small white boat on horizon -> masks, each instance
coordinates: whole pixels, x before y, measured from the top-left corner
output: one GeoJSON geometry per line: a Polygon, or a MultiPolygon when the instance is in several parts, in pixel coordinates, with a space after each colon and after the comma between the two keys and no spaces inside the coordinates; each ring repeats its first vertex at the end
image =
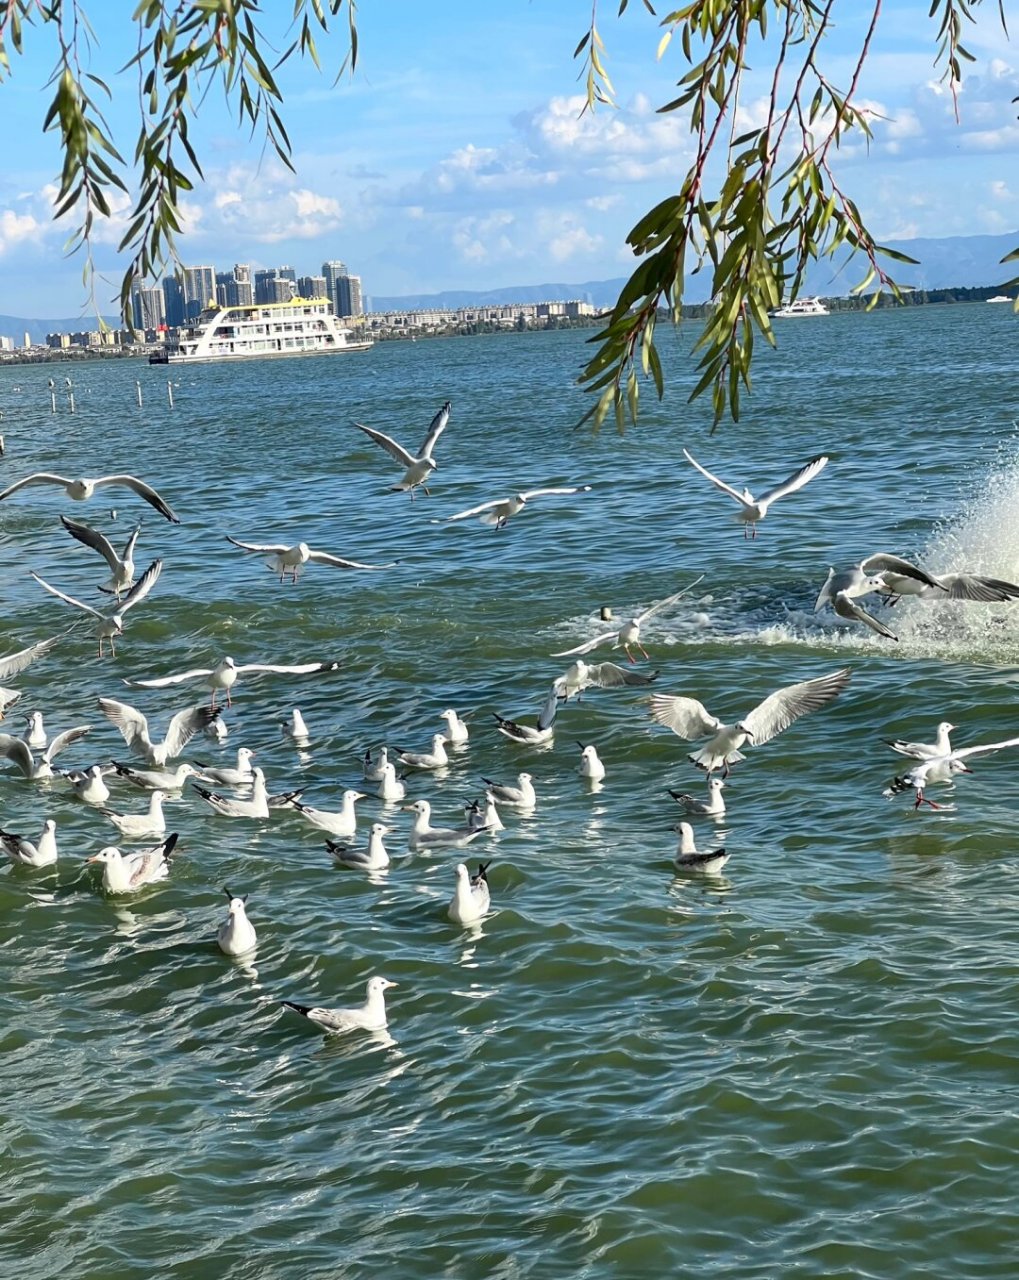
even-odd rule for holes
{"type": "Polygon", "coordinates": [[[771,312],[772,318],[788,318],[804,316],[828,316],[830,312],[819,297],[813,296],[799,298],[789,302],[771,312]]]}

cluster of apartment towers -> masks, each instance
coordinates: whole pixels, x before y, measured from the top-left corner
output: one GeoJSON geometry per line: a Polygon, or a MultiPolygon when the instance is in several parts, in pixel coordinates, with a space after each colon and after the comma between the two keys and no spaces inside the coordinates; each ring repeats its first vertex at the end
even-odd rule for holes
{"type": "Polygon", "coordinates": [[[297,276],[293,268],[285,266],[253,271],[247,264],[236,264],[230,272],[219,272],[212,266],[185,267],[164,278],[159,285],[148,286],[138,280],[132,287],[133,320],[136,329],[144,331],[190,324],[197,320],[201,312],[210,305],[233,306],[287,302],[296,297],[329,300],[334,314],[341,317],[355,317],[364,315],[361,278],[350,274],[342,261],[326,261],[322,267],[322,276],[297,276]]]}

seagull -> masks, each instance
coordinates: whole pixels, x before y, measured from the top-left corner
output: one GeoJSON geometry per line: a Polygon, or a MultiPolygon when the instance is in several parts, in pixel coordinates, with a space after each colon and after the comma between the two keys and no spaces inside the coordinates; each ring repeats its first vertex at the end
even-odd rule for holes
{"type": "Polygon", "coordinates": [[[949,755],[951,751],[950,734],[957,727],[949,721],[942,721],[937,726],[935,743],[929,744],[899,740],[883,740],[891,749],[902,755],[918,760],[922,760],[935,756],[949,755]]]}
{"type": "MultiPolygon", "coordinates": [[[[898,585],[898,594],[907,593],[905,582],[914,583],[919,590],[936,587],[935,580],[923,570],[896,556],[878,553],[845,570],[837,570],[832,566],[815,602],[814,613],[819,612],[826,604],[830,605],[836,615],[850,621],[860,622],[882,636],[897,642],[898,638],[890,628],[856,601],[862,596],[878,593],[888,594],[888,574],[898,585]]],[[[908,593],[915,594],[910,587],[908,593]]]]}
{"type": "Polygon", "coordinates": [[[132,892],[148,884],[168,878],[170,859],[178,839],[177,833],[173,833],[160,843],[135,853],[123,854],[116,846],[107,846],[97,854],[87,859],[87,863],[103,864],[102,888],[108,894],[119,894],[132,892]]]}
{"type": "Polygon", "coordinates": [[[227,726],[218,713],[214,718],[209,720],[203,730],[204,735],[211,741],[217,743],[221,743],[225,741],[228,736],[229,731],[227,726]]]}
{"type": "Polygon", "coordinates": [[[556,685],[552,684],[534,727],[504,718],[497,713],[493,713],[499,732],[513,741],[528,745],[538,745],[550,742],[553,736],[559,701],[556,685]]]}
{"type": "Polygon", "coordinates": [[[148,595],[161,573],[163,560],[156,559],[123,598],[118,600],[117,608],[113,612],[105,614],[51,586],[34,572],[30,574],[46,591],[67,603],[96,617],[100,621],[95,631],[99,641],[99,657],[103,657],[103,640],[109,639],[111,655],[115,657],[114,636],[122,634],[124,627],[124,614],[148,595]]]}
{"type": "Polygon", "coordinates": [[[759,746],[775,737],[803,715],[819,709],[838,696],[850,681],[850,670],[842,669],[835,672],[783,688],[770,695],[739,720],[729,725],[715,717],[696,699],[663,695],[651,695],[651,719],[669,728],[680,737],[689,741],[710,736],[709,744],[687,758],[708,773],[724,767],[726,775],[731,764],[745,759],[739,749],[749,740],[759,746]]]}
{"type": "Polygon", "coordinates": [[[703,579],[702,575],[692,583],[680,591],[652,605],[641,613],[634,616],[618,629],[604,633],[572,649],[552,654],[553,657],[573,656],[590,652],[601,645],[611,641],[614,648],[623,647],[627,657],[632,664],[635,660],[631,651],[632,646],[638,647],[646,660],[650,657],[640,641],[641,626],[652,616],[676,603],[703,579]]]}
{"type": "Polygon", "coordinates": [[[390,857],[383,843],[383,837],[391,832],[391,828],[377,822],[370,829],[368,845],[365,850],[330,840],[326,840],[326,847],[337,863],[345,867],[373,872],[386,869],[390,864],[390,857]]]}
{"type": "Polygon", "coordinates": [[[532,775],[527,772],[521,772],[518,777],[516,786],[498,784],[482,776],[482,781],[486,784],[497,804],[507,805],[529,809],[533,808],[536,803],[536,794],[532,781],[532,775]]]}
{"type": "Polygon", "coordinates": [[[139,839],[163,835],[166,830],[166,823],[162,808],[164,793],[157,789],[151,792],[148,812],[141,814],[122,814],[101,806],[99,811],[120,830],[124,838],[139,839]]]}
{"type": "Polygon", "coordinates": [[[366,798],[365,794],[349,788],[343,792],[341,799],[341,808],[337,811],[331,812],[305,805],[294,799],[291,806],[295,809],[314,826],[336,837],[348,839],[355,835],[357,822],[355,806],[360,799],[366,798]]]}
{"type": "Polygon", "coordinates": [[[27,718],[28,732],[22,735],[22,739],[31,749],[40,749],[46,746],[48,740],[44,725],[42,713],[34,710],[27,718]]]}
{"type": "Polygon", "coordinates": [[[54,864],[57,860],[56,823],[51,819],[47,819],[36,844],[23,837],[0,829],[0,845],[14,864],[34,868],[40,868],[54,864]]]}
{"type": "Polygon", "coordinates": [[[225,797],[196,784],[192,784],[194,791],[199,795],[217,812],[224,816],[262,820],[267,819],[269,815],[269,807],[264,775],[260,768],[255,768],[253,772],[251,798],[235,799],[225,797]]]}
{"type": "Polygon", "coordinates": [[[464,806],[467,816],[468,825],[476,829],[486,829],[494,833],[505,829],[505,825],[499,816],[495,798],[490,790],[486,788],[484,809],[477,799],[464,806]]]}
{"type": "Polygon", "coordinates": [[[257,934],[247,915],[245,905],[248,899],[248,894],[241,897],[234,894],[225,886],[224,891],[229,903],[227,918],[217,932],[217,944],[222,952],[229,956],[242,956],[254,951],[257,946],[257,934]]]}
{"type": "Polygon", "coordinates": [[[511,517],[517,514],[531,501],[540,497],[555,495],[569,495],[591,491],[592,485],[569,487],[547,488],[518,493],[508,498],[490,501],[445,518],[447,522],[458,521],[477,516],[481,523],[493,527],[497,530],[504,528],[511,517]]]}
{"type": "Polygon", "coordinates": [[[38,761],[24,740],[5,734],[0,734],[0,754],[4,755],[16,765],[26,779],[36,781],[54,777],[52,761],[66,747],[83,738],[90,732],[90,726],[78,726],[56,736],[45,749],[38,761]]]}
{"type": "Polygon", "coordinates": [[[935,575],[898,556],[887,553],[875,553],[859,563],[858,567],[863,574],[880,577],[882,585],[877,588],[878,593],[896,603],[902,596],[915,596],[925,599],[979,602],[1002,602],[1019,597],[1019,586],[1002,580],[964,572],[935,575]]]}
{"type": "Polygon", "coordinates": [[[463,847],[483,833],[486,828],[476,828],[469,825],[458,828],[441,828],[430,826],[431,805],[427,800],[420,800],[411,805],[404,806],[405,810],[414,813],[415,817],[408,839],[408,849],[414,851],[436,847],[463,847]]]}
{"type": "MultiPolygon", "coordinates": [[[[45,654],[58,642],[55,637],[34,644],[20,651],[0,658],[0,682],[19,673],[45,654]]],[[[21,696],[20,692],[10,689],[0,688],[0,720],[6,708],[18,700],[21,696]]]]}
{"type": "Polygon", "coordinates": [[[289,546],[285,544],[248,544],[226,534],[226,541],[246,551],[263,554],[269,557],[268,566],[279,575],[281,584],[289,572],[293,584],[297,583],[301,570],[306,563],[324,564],[348,570],[381,570],[393,567],[397,562],[379,565],[363,563],[346,559],[324,552],[311,549],[307,543],[303,542],[289,546]]]}
{"type": "Polygon", "coordinates": [[[83,523],[61,516],[61,522],[69,534],[78,541],[98,552],[106,561],[111,571],[111,578],[98,589],[102,591],[115,594],[119,600],[122,593],[130,589],[134,582],[135,563],[133,556],[135,546],[141,531],[141,524],[134,529],[124,546],[123,552],[119,555],[109,540],[100,532],[83,523]]]}
{"type": "Polygon", "coordinates": [[[558,697],[565,701],[578,697],[588,688],[637,687],[643,687],[653,682],[658,676],[657,670],[646,675],[627,669],[609,661],[589,665],[583,658],[579,658],[552,684],[558,697]]]}
{"type": "Polygon", "coordinates": [[[366,999],[364,1004],[355,1008],[333,1009],[303,1005],[290,1001],[281,1001],[282,1005],[303,1016],[327,1033],[341,1033],[353,1030],[381,1031],[387,1027],[387,1017],[384,994],[386,990],[398,984],[380,976],[369,978],[366,988],[366,999]]]}
{"type": "Polygon", "coordinates": [[[339,662],[320,662],[292,665],[264,664],[237,664],[232,657],[226,656],[212,669],[194,669],[172,676],[140,680],[130,680],[125,683],[140,687],[159,688],[199,679],[212,691],[211,706],[215,707],[217,692],[225,691],[227,707],[231,706],[230,690],[242,674],[262,675],[267,674],[308,674],[339,669],[339,662]]]}
{"type": "Polygon", "coordinates": [[[726,811],[725,800],[721,793],[725,784],[722,778],[710,776],[707,778],[708,790],[708,801],[701,801],[686,793],[677,792],[670,789],[669,793],[684,809],[686,813],[698,816],[710,816],[716,818],[722,817],[726,811]]]}
{"type": "Polygon", "coordinates": [[[129,748],[150,765],[161,767],[166,765],[169,760],[179,756],[195,734],[208,728],[211,723],[219,718],[219,711],[201,706],[185,709],[178,713],[171,719],[165,736],[161,742],[153,742],[146,717],[130,705],[108,697],[99,697],[96,702],[99,708],[120,732],[129,748]]]}
{"type": "Polygon", "coordinates": [[[308,746],[310,735],[306,723],[300,710],[293,707],[289,719],[280,720],[281,730],[284,736],[289,738],[299,747],[308,746]]]}
{"type": "Polygon", "coordinates": [[[905,774],[894,778],[884,793],[887,797],[907,789],[915,789],[916,797],[914,808],[919,809],[924,803],[935,809],[942,807],[924,796],[925,787],[933,783],[948,783],[956,773],[972,773],[964,761],[972,757],[1019,745],[1019,736],[999,742],[971,746],[923,759],[905,774]]]}
{"type": "Polygon", "coordinates": [[[451,411],[451,402],[447,401],[433,418],[418,456],[414,456],[389,436],[359,423],[354,424],[379,445],[407,470],[399,483],[389,487],[394,491],[409,491],[413,500],[415,488],[419,486],[428,494],[427,482],[433,470],[438,469],[432,451],[448,422],[451,411]]]}
{"type": "Polygon", "coordinates": [[[387,762],[384,767],[376,793],[378,797],[387,803],[397,802],[405,798],[406,788],[404,782],[397,777],[395,766],[387,762]]]}
{"type": "Polygon", "coordinates": [[[716,876],[728,860],[730,856],[723,847],[710,852],[697,852],[695,845],[692,826],[686,822],[681,822],[674,829],[680,836],[678,848],[674,858],[674,866],[681,871],[693,871],[716,876]]]}
{"type": "Polygon", "coordinates": [[[253,780],[253,770],[250,762],[255,756],[255,752],[245,747],[240,747],[237,752],[236,766],[209,766],[200,761],[195,761],[203,779],[221,785],[239,787],[250,785],[253,780]]]}
{"type": "Polygon", "coordinates": [[[387,747],[381,746],[374,759],[370,748],[365,751],[362,762],[363,774],[364,779],[370,781],[379,781],[383,778],[387,764],[389,764],[387,747]]]}
{"type": "Polygon", "coordinates": [[[452,745],[463,745],[469,741],[469,727],[454,709],[447,709],[441,713],[440,717],[446,721],[447,727],[444,737],[446,743],[452,745]]]}
{"type": "Polygon", "coordinates": [[[765,518],[770,506],[781,498],[802,488],[827,465],[829,458],[822,454],[811,459],[783,482],[756,499],[746,487],[740,492],[714,475],[705,468],[684,448],[683,453],[688,462],[718,488],[734,499],[741,507],[735,518],[744,524],[744,537],[751,536],[756,539],[757,523],[765,518]]]}
{"type": "Polygon", "coordinates": [[[442,768],[449,764],[449,757],[446,751],[446,736],[441,733],[436,733],[432,739],[432,747],[431,751],[417,753],[404,751],[396,747],[398,762],[407,767],[425,770],[432,770],[442,768]]]}
{"type": "Polygon", "coordinates": [[[91,805],[99,807],[105,805],[110,797],[110,792],[103,779],[103,771],[99,765],[93,765],[87,771],[65,775],[79,799],[91,805]]]}
{"type": "Polygon", "coordinates": [[[578,743],[581,748],[581,758],[580,773],[582,777],[591,782],[600,782],[606,777],[606,769],[598,754],[594,745],[578,743]]]}
{"type": "Polygon", "coordinates": [[[465,863],[458,863],[455,869],[456,889],[447,909],[447,915],[453,922],[462,926],[475,923],[485,916],[490,910],[490,891],[486,873],[490,863],[483,864],[479,863],[477,874],[471,875],[465,863]]]}
{"type": "Polygon", "coordinates": [[[183,762],[172,768],[165,767],[141,768],[113,760],[112,764],[116,774],[142,789],[159,790],[166,792],[180,792],[188,778],[197,774],[196,768],[189,763],[183,762]]]}
{"type": "Polygon", "coordinates": [[[68,497],[76,501],[85,501],[92,497],[98,487],[114,485],[124,485],[130,488],[152,506],[170,522],[179,524],[180,520],[158,493],[147,484],[135,477],[124,474],[113,475],[92,479],[71,479],[50,473],[40,472],[24,478],[0,492],[0,502],[25,487],[46,484],[54,484],[63,487],[68,497]]]}

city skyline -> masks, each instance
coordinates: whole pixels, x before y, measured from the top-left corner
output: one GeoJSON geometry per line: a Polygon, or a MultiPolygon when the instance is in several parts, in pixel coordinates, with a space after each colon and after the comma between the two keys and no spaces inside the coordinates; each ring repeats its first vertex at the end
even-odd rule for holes
{"type": "MultiPolygon", "coordinates": [[[[295,149],[293,174],[243,135],[215,92],[206,97],[190,132],[205,174],[183,201],[179,254],[184,262],[247,260],[255,271],[278,261],[328,261],[339,242],[378,297],[497,287],[519,280],[602,279],[628,275],[635,263],[625,238],[642,213],[675,191],[690,157],[691,139],[682,113],[658,114],[687,68],[674,46],[655,57],[663,28],[642,6],[599,8],[598,19],[618,106],[585,113],[574,50],[590,19],[590,4],[512,3],[491,10],[459,0],[425,10],[409,0],[390,0],[388,6],[359,9],[360,58],[355,75],[331,81],[343,54],[342,32],[322,45],[324,73],[291,62],[279,70],[284,118],[295,149]]],[[[937,26],[909,0],[888,0],[883,9],[857,93],[874,138],[844,138],[833,163],[879,240],[997,232],[1019,225],[1019,189],[1013,179],[1019,136],[1012,99],[1019,95],[1016,55],[990,5],[962,35],[972,56],[957,103],[936,62],[937,26]]],[[[81,281],[82,258],[62,255],[71,223],[52,221],[52,201],[60,160],[56,136],[42,132],[53,56],[38,25],[25,30],[25,50],[2,85],[6,162],[0,178],[0,312],[30,316],[72,314],[89,306],[81,281]]],[[[103,109],[128,155],[138,97],[132,75],[118,72],[135,52],[133,26],[100,21],[95,68],[114,93],[103,109]]],[[[94,242],[99,310],[113,311],[125,262],[115,248],[128,222],[129,200],[115,196],[112,220],[97,220],[94,242]]],[[[862,7],[845,5],[823,55],[834,83],[848,86],[869,15],[862,7]]],[[[745,74],[743,106],[733,125],[752,128],[768,101],[771,47],[766,44],[745,74]]]]}

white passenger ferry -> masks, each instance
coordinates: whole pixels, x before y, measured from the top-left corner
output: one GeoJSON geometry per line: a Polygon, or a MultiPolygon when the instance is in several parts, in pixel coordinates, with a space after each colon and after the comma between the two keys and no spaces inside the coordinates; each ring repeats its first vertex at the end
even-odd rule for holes
{"type": "Polygon", "coordinates": [[[773,318],[788,318],[804,316],[826,316],[831,314],[819,297],[803,297],[787,303],[771,312],[773,318]]]}
{"type": "Polygon", "coordinates": [[[332,312],[327,299],[294,299],[288,302],[234,306],[213,306],[205,309],[195,324],[172,331],[164,350],[150,354],[149,363],[177,363],[362,351],[373,346],[373,340],[344,325],[332,312]]]}

